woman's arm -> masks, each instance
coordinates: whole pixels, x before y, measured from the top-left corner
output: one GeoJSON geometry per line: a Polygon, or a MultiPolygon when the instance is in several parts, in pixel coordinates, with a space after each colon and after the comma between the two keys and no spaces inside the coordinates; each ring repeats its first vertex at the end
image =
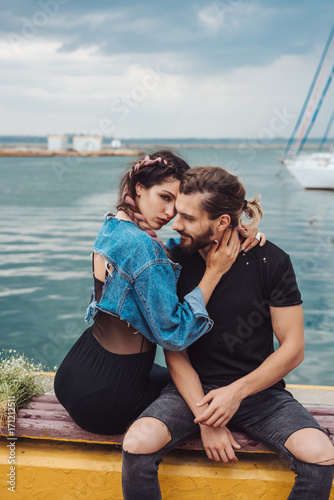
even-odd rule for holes
{"type": "Polygon", "coordinates": [[[176,292],[175,274],[169,262],[159,263],[153,262],[147,266],[134,281],[133,286],[136,301],[149,330],[155,339],[149,339],[170,350],[183,350],[209,330],[213,323],[210,319],[205,307],[213,291],[223,274],[229,270],[239,253],[240,243],[237,232],[228,230],[224,235],[220,245],[214,245],[209,252],[206,271],[198,287],[185,296],[183,304],[180,303],[176,292]]]}
{"type": "Polygon", "coordinates": [[[231,268],[237,257],[240,251],[240,241],[237,228],[233,230],[227,228],[219,245],[215,242],[208,253],[206,259],[206,270],[201,281],[198,286],[201,290],[203,294],[205,304],[206,306],[215,288],[224,274],[231,268]]]}

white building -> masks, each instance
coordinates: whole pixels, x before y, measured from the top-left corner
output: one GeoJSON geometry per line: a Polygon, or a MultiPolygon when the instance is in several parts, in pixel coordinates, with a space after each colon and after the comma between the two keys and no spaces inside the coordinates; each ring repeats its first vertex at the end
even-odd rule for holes
{"type": "Polygon", "coordinates": [[[96,136],[74,136],[73,139],[73,149],[77,151],[97,151],[101,150],[102,141],[102,137],[96,136]]]}
{"type": "Polygon", "coordinates": [[[48,144],[48,150],[56,151],[61,150],[66,150],[68,146],[68,137],[64,136],[49,135],[47,138],[48,144]]]}
{"type": "Polygon", "coordinates": [[[116,149],[122,148],[121,147],[121,141],[118,139],[113,139],[111,142],[111,148],[116,149]]]}

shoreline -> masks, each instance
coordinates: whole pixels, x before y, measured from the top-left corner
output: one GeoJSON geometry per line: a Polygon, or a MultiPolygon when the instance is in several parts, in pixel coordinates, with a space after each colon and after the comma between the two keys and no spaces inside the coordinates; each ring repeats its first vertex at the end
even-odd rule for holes
{"type": "MultiPolygon", "coordinates": [[[[103,149],[96,151],[55,150],[49,150],[45,148],[24,146],[8,147],[0,147],[0,157],[6,157],[10,156],[19,157],[51,157],[58,156],[62,157],[69,156],[93,157],[108,156],[138,156],[145,153],[143,150],[152,148],[152,144],[134,144],[133,147],[129,147],[120,149],[103,149]]],[[[285,150],[286,144],[265,144],[255,141],[253,142],[244,142],[233,144],[179,144],[175,143],[166,145],[167,148],[182,149],[224,149],[233,150],[256,149],[285,150]]],[[[317,146],[311,144],[304,146],[304,150],[317,150],[317,146]]],[[[331,149],[332,145],[326,145],[322,150],[327,151],[331,149]]]]}
{"type": "Polygon", "coordinates": [[[142,150],[132,149],[106,150],[92,151],[83,151],[63,150],[55,151],[44,149],[38,148],[24,149],[4,148],[0,148],[0,157],[6,157],[10,156],[19,157],[56,157],[54,156],[63,157],[68,156],[79,157],[88,157],[111,156],[137,156],[141,154],[142,150]]]}

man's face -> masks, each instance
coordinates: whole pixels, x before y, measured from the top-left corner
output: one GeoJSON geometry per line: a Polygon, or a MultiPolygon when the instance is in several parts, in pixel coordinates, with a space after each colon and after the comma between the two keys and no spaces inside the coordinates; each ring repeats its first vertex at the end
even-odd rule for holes
{"type": "Polygon", "coordinates": [[[206,211],[200,209],[201,204],[201,200],[204,195],[199,193],[187,195],[179,193],[176,200],[176,209],[178,213],[173,225],[173,229],[179,233],[181,237],[180,244],[180,249],[186,253],[191,253],[204,248],[211,244],[215,237],[215,228],[214,221],[210,220],[206,211]]]}

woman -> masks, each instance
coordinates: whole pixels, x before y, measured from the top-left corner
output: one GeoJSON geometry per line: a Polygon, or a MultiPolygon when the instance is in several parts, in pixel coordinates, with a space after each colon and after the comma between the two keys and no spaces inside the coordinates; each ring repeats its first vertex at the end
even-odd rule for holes
{"type": "Polygon", "coordinates": [[[156,343],[170,350],[183,350],[210,329],[212,324],[205,307],[216,285],[222,276],[231,266],[240,250],[240,243],[236,230],[232,234],[227,248],[228,240],[211,248],[208,257],[205,274],[197,287],[188,294],[182,305],[178,300],[175,287],[181,267],[168,258],[168,251],[157,238],[155,231],[160,229],[175,216],[175,201],[182,177],[189,168],[186,162],[169,151],[159,151],[133,164],[121,181],[117,215],[107,214],[104,224],[96,239],[93,251],[94,290],[92,300],[87,311],[86,322],[93,316],[94,324],[85,331],[69,352],[58,369],[55,379],[55,394],[77,424],[87,431],[103,434],[116,434],[124,432],[130,423],[159,395],[161,390],[170,380],[166,368],[154,366],[156,343]]]}

